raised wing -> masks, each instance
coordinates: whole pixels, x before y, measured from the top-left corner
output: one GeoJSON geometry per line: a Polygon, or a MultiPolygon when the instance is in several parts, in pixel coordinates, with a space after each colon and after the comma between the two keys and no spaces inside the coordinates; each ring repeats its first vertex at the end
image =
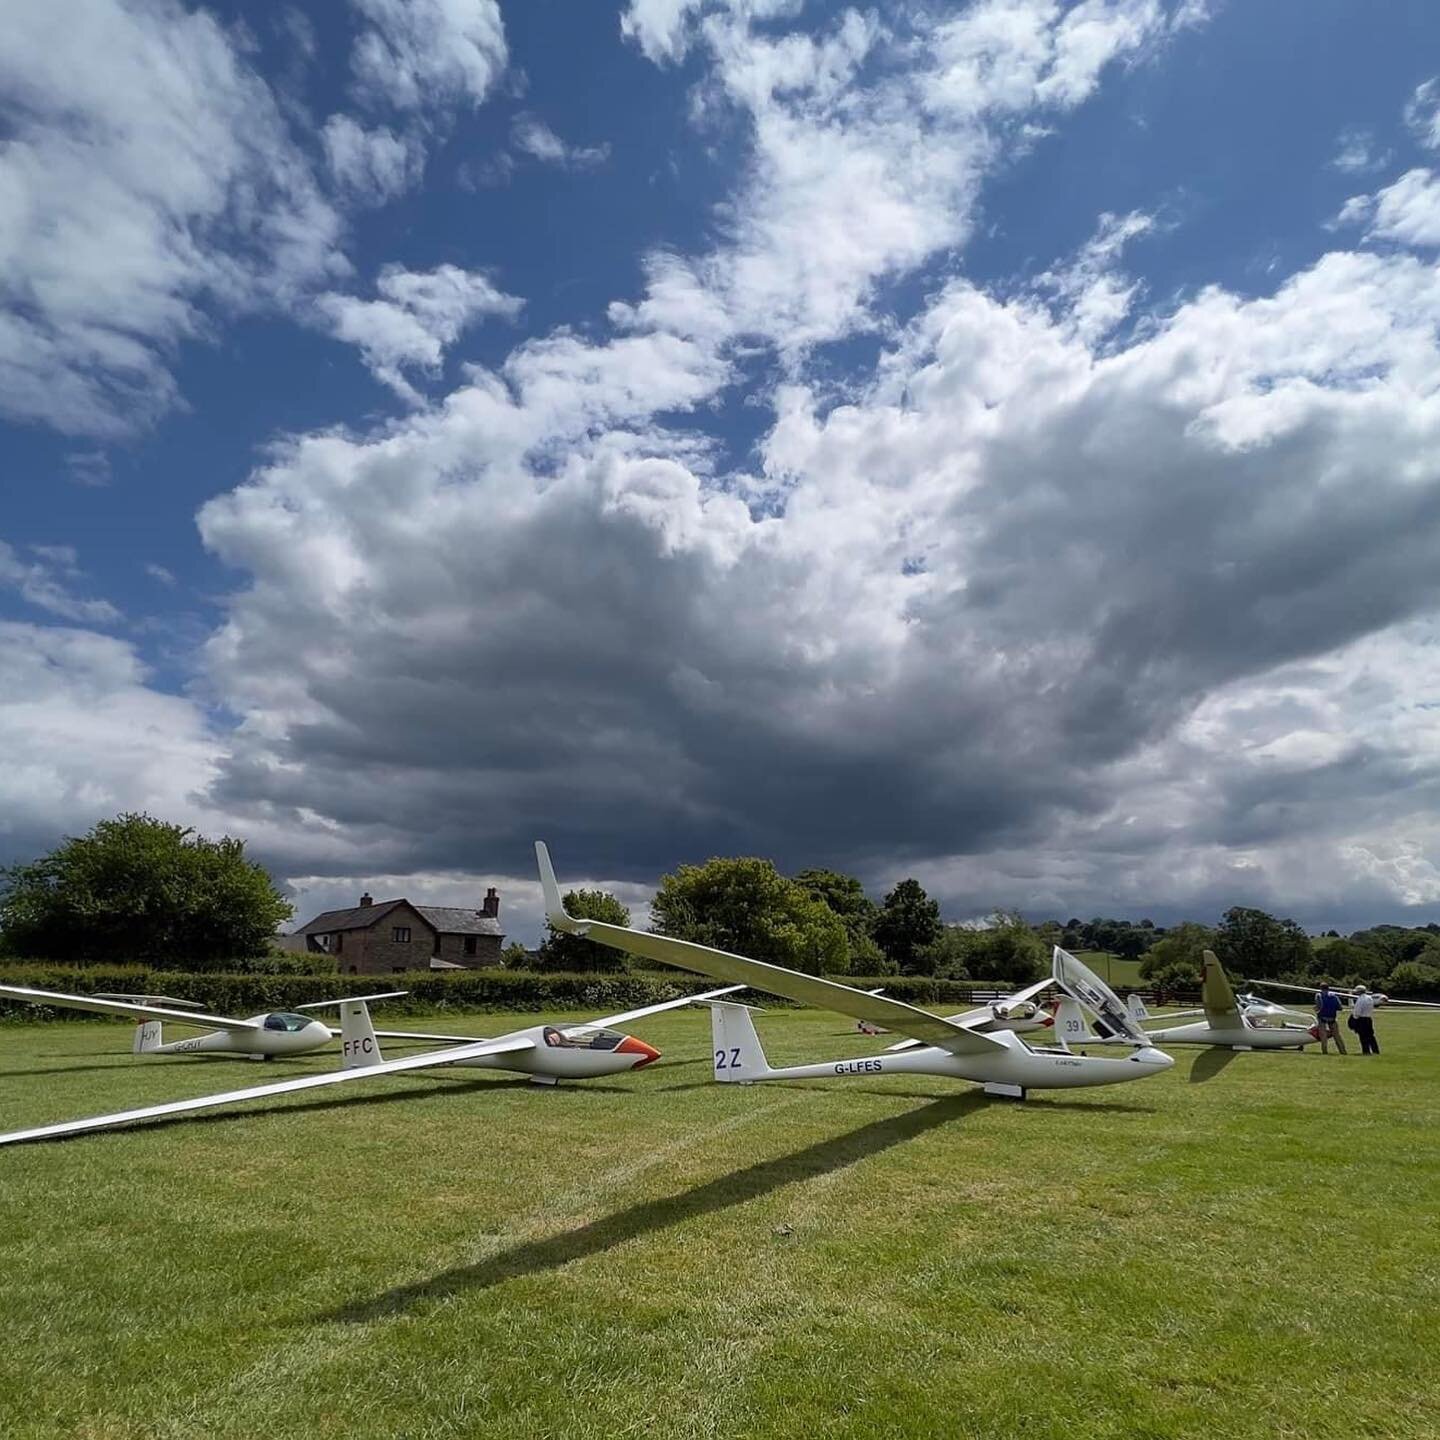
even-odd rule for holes
{"type": "Polygon", "coordinates": [[[747,986],[879,1025],[931,1045],[941,1046],[957,1054],[989,1054],[1006,1046],[932,1013],[882,995],[875,995],[817,977],[686,941],[591,920],[577,920],[565,912],[559,888],[544,842],[535,842],[548,920],[557,930],[577,934],[619,950],[743,986],[747,986]]]}
{"type": "Polygon", "coordinates": [[[483,1056],[508,1053],[535,1048],[530,1039],[504,1039],[364,1066],[127,1111],[97,1116],[0,1135],[0,1145],[80,1134],[142,1121],[326,1086],[357,1081],[379,1075],[432,1068],[483,1056]]]}
{"type": "Polygon", "coordinates": [[[721,988],[596,1019],[589,1023],[599,1027],[610,1028],[658,1013],[714,1000],[746,988],[742,983],[721,988]]]}
{"type": "Polygon", "coordinates": [[[1218,1028],[1238,1028],[1245,1025],[1235,995],[1221,963],[1212,951],[1205,950],[1202,959],[1202,1004],[1207,1021],[1218,1028]]]}
{"type": "Polygon", "coordinates": [[[126,1016],[165,1020],[197,1027],[237,1031],[257,1030],[261,1028],[258,1021],[215,1016],[193,1010],[176,1009],[104,999],[97,996],[80,996],[16,986],[0,985],[0,998],[19,1000],[27,1003],[126,1016]]]}

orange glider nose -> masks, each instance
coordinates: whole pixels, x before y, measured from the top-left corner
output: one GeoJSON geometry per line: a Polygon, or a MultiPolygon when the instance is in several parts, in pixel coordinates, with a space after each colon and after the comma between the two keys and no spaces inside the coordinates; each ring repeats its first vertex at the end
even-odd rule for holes
{"type": "Polygon", "coordinates": [[[640,1057],[631,1068],[635,1069],[642,1068],[660,1058],[661,1052],[648,1044],[632,1036],[627,1035],[616,1048],[617,1053],[633,1054],[640,1057]]]}

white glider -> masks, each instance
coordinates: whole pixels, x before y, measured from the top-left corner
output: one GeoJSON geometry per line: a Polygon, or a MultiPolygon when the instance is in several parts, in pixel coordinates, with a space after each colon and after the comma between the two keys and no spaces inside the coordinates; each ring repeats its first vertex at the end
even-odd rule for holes
{"type": "Polygon", "coordinates": [[[546,846],[535,843],[548,921],[556,928],[638,956],[771,993],[878,1025],[919,1042],[918,1049],[774,1070],[766,1063],[746,1008],[729,1004],[713,1010],[716,1079],[741,1081],[907,1073],[934,1074],[980,1082],[988,1093],[1023,1099],[1028,1090],[1103,1085],[1138,1079],[1171,1068],[1173,1058],[1151,1047],[1140,1032],[1133,1030],[1120,1002],[1098,978],[1057,947],[1055,979],[1064,986],[1080,981],[1108,1012],[1118,1013],[1121,1028],[1131,1028],[1135,1053],[1123,1060],[1078,1056],[1061,1049],[1035,1049],[1010,1030],[987,1033],[892,998],[689,942],[567,914],[546,846]]]}
{"type": "MultiPolygon", "coordinates": [[[[1202,1009],[1149,1017],[1160,1021],[1159,1027],[1143,1031],[1149,1041],[1160,1045],[1183,1044],[1246,1050],[1300,1048],[1317,1040],[1313,1018],[1248,998],[1238,999],[1218,958],[1209,950],[1202,953],[1202,1009]],[[1205,1018],[1193,1023],[1174,1025],[1172,1021],[1199,1013],[1205,1018]]],[[[1092,1044],[1116,1043],[1114,1036],[1092,1032],[1075,1013],[1062,1005],[1057,1021],[1057,1033],[1065,1043],[1092,1044]]],[[[1132,1024],[1140,1017],[1143,1006],[1132,996],[1132,1024]]]]}
{"type": "Polygon", "coordinates": [[[0,984],[0,998],[34,1004],[124,1016],[138,1020],[132,1050],[138,1054],[216,1053],[241,1055],[257,1059],[304,1054],[328,1044],[333,1032],[324,1023],[302,1014],[279,1011],[241,1018],[212,1015],[189,1007],[192,1002],[169,1001],[163,1006],[145,1002],[166,997],[114,997],[79,995],[0,984]],[[203,1029],[209,1033],[168,1043],[163,1042],[162,1026],[165,1021],[203,1029]]]}
{"type": "Polygon", "coordinates": [[[580,1025],[534,1025],[493,1038],[396,1060],[384,1061],[364,996],[341,1002],[342,1070],[3,1134],[0,1145],[63,1137],[383,1075],[450,1066],[512,1070],[529,1076],[534,1083],[554,1085],[561,1079],[593,1078],[642,1068],[660,1058],[660,1052],[642,1040],[609,1027],[733,993],[744,986],[731,986],[623,1012],[580,1025]]]}

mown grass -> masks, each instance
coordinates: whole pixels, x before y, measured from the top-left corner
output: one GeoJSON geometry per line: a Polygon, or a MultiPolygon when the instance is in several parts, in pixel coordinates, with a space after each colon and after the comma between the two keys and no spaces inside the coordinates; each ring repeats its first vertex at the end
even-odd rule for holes
{"type": "Polygon", "coordinates": [[[1145,983],[1140,973],[1141,960],[1128,958],[1100,951],[1076,951],[1076,957],[1102,977],[1113,987],[1124,987],[1135,988],[1142,987],[1145,983]]]}
{"type": "MultiPolygon", "coordinates": [[[[686,1012],[645,1026],[667,1060],[624,1080],[539,1089],[490,1073],[396,1077],[187,1122],[0,1151],[0,1435],[108,1440],[190,1437],[752,1436],[1227,1437],[1434,1436],[1440,1409],[1440,1226],[1436,1226],[1440,1035],[1435,1016],[1382,1016],[1383,1057],[1181,1051],[1172,1073],[1134,1085],[1003,1103],[956,1082],[912,1077],[744,1087],[711,1084],[706,1020],[686,1012]]],[[[190,1058],[135,1061],[125,1026],[97,1023],[0,1031],[0,1126],[7,1129],[328,1067],[333,1058],[269,1065],[190,1058]]],[[[831,1016],[781,1010],[759,1021],[773,1060],[812,1059],[876,1049],[831,1016]]]]}

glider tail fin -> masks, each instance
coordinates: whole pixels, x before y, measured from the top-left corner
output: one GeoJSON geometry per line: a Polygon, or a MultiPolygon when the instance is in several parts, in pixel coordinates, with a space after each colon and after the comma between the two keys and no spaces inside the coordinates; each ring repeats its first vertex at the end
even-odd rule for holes
{"type": "Polygon", "coordinates": [[[714,1053],[714,1079],[720,1082],[745,1082],[765,1079],[771,1073],[748,1007],[724,1002],[709,1002],[712,1018],[712,1042],[714,1053]]]}
{"type": "Polygon", "coordinates": [[[1061,1000],[1056,1010],[1054,1028],[1056,1039],[1063,1043],[1082,1043],[1096,1038],[1082,1009],[1073,998],[1067,997],[1061,1000]]]}
{"type": "Polygon", "coordinates": [[[150,1053],[160,1049],[162,1042],[162,1022],[158,1020],[150,1020],[137,1025],[135,1029],[132,1050],[134,1054],[150,1053]]]}
{"type": "Polygon", "coordinates": [[[383,1059],[366,1000],[361,998],[340,1001],[342,1053],[342,1069],[347,1070],[378,1065],[383,1059]]]}
{"type": "Polygon", "coordinates": [[[1149,1013],[1140,995],[1132,991],[1127,998],[1126,1003],[1127,1010],[1130,1016],[1137,1024],[1149,1018],[1149,1013]]]}

